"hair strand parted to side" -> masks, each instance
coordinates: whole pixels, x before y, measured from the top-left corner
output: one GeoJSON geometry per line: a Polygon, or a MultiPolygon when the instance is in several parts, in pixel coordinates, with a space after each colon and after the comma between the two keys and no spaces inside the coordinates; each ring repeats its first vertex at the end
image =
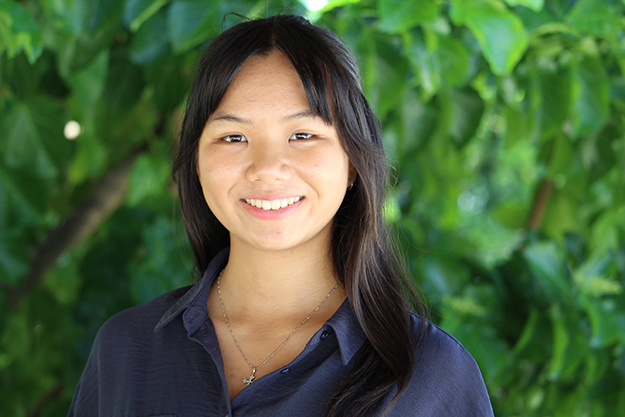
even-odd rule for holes
{"type": "Polygon", "coordinates": [[[358,67],[355,58],[336,35],[309,22],[299,16],[281,15],[241,23],[229,29],[215,39],[203,55],[188,98],[187,107],[181,131],[179,149],[174,162],[173,174],[178,186],[183,218],[195,257],[197,270],[201,273],[216,254],[230,243],[228,231],[218,221],[206,204],[196,171],[196,159],[198,142],[208,118],[216,109],[240,67],[250,56],[268,54],[277,50],[288,58],[301,78],[311,111],[336,128],[343,147],[358,175],[351,190],[347,193],[333,221],[332,252],[336,271],[346,289],[351,307],[366,336],[367,340],[354,359],[354,367],[329,402],[325,416],[370,416],[378,412],[388,395],[396,388],[399,396],[410,382],[415,362],[415,347],[418,342],[412,336],[411,322],[401,288],[410,286],[381,214],[388,183],[388,166],[377,121],[361,89],[358,67]]]}

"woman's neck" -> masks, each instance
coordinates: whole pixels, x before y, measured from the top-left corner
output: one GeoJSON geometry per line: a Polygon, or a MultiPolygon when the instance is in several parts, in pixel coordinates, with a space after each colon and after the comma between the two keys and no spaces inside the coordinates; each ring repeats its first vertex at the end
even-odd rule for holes
{"type": "MultiPolygon", "coordinates": [[[[260,322],[268,320],[299,320],[301,316],[306,316],[321,302],[338,282],[335,272],[330,249],[325,250],[309,250],[312,248],[293,248],[286,251],[272,251],[260,250],[233,241],[230,251],[228,263],[220,278],[220,286],[224,301],[227,305],[228,315],[233,320],[250,320],[260,322]]],[[[327,303],[338,307],[345,298],[345,291],[340,285],[327,303]]]]}

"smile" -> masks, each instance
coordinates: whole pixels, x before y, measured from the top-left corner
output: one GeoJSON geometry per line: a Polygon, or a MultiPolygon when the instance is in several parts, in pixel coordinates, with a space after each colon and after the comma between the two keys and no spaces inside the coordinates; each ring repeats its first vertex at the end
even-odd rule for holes
{"type": "Polygon", "coordinates": [[[245,202],[251,205],[264,210],[277,210],[286,207],[295,203],[301,200],[303,198],[298,196],[299,197],[294,197],[272,200],[248,199],[244,199],[245,202]]]}

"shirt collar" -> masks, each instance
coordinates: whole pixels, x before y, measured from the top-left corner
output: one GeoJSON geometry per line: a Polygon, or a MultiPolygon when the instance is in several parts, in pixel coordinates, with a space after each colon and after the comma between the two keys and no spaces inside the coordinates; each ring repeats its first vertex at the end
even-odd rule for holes
{"type": "MultiPolygon", "coordinates": [[[[189,335],[193,333],[208,317],[206,301],[214,280],[225,267],[228,261],[229,247],[221,251],[211,260],[201,280],[194,285],[173,305],[166,311],[155,327],[154,332],[158,332],[180,314],[183,314],[183,323],[189,335]]],[[[345,300],[341,306],[323,327],[330,326],[336,335],[343,364],[347,366],[367,338],[352,311],[349,301],[345,300]]]]}
{"type": "Polygon", "coordinates": [[[190,334],[202,323],[203,319],[208,318],[206,303],[212,284],[219,274],[225,267],[227,263],[229,254],[229,248],[224,248],[211,260],[202,278],[194,285],[173,305],[169,308],[161,318],[153,331],[157,332],[174,319],[179,314],[184,313],[184,321],[185,327],[190,334]]]}
{"type": "Polygon", "coordinates": [[[346,299],[341,306],[335,313],[325,324],[330,326],[336,334],[342,361],[344,365],[348,364],[359,350],[365,341],[366,337],[352,310],[348,299],[346,299]]]}

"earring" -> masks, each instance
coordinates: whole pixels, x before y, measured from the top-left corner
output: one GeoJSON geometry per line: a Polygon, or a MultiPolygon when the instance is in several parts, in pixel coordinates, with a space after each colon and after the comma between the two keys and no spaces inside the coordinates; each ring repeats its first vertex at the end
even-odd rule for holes
{"type": "Polygon", "coordinates": [[[351,182],[351,183],[348,187],[347,189],[348,191],[352,189],[354,184],[354,182],[351,182]]]}

